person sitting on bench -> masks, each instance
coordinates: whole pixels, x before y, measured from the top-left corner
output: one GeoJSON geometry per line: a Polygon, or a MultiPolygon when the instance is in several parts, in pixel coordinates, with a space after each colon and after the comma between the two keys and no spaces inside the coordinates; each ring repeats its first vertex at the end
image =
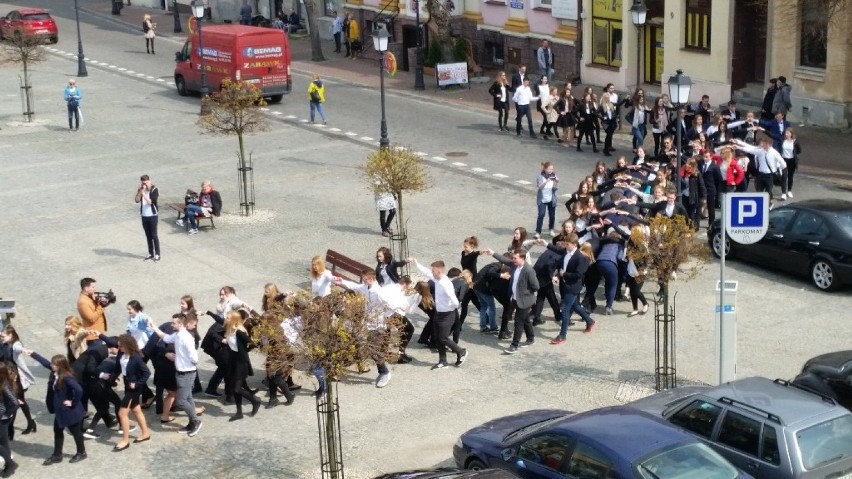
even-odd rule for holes
{"type": "MultiPolygon", "coordinates": [[[[208,217],[211,215],[219,217],[221,213],[222,203],[220,193],[214,190],[209,180],[204,180],[201,185],[201,193],[198,194],[191,190],[187,190],[185,198],[185,204],[184,217],[187,221],[190,235],[198,233],[198,222],[195,216],[208,217]]],[[[176,223],[180,226],[184,225],[183,219],[178,219],[176,223]]]]}
{"type": "Polygon", "coordinates": [[[302,28],[300,21],[300,17],[295,10],[291,10],[291,15],[290,13],[289,18],[288,33],[294,33],[302,28]]]}

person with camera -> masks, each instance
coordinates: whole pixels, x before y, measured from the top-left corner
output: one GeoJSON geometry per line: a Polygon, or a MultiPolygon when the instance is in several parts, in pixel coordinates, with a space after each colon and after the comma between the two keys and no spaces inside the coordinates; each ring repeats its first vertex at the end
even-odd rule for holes
{"type": "MultiPolygon", "coordinates": [[[[96,280],[87,277],[80,280],[81,292],[77,301],[77,307],[81,320],[83,329],[100,333],[105,333],[107,330],[107,321],[105,315],[105,308],[116,301],[115,295],[110,291],[106,293],[100,293],[96,291],[96,280]]],[[[86,339],[89,342],[98,341],[98,334],[89,334],[86,339]]]]}
{"type": "Polygon", "coordinates": [[[160,247],[157,230],[158,218],[158,207],[157,203],[159,194],[158,188],[153,184],[148,174],[140,177],[140,184],[135,197],[135,202],[140,204],[140,214],[148,248],[148,255],[143,260],[152,260],[156,262],[160,261],[160,247]]]}

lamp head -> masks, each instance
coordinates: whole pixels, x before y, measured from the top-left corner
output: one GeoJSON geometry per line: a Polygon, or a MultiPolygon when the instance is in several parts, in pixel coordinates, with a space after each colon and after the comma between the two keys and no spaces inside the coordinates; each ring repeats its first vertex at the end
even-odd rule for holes
{"type": "Polygon", "coordinates": [[[191,9],[194,17],[198,19],[204,17],[204,5],[202,1],[197,0],[193,0],[190,4],[191,9]]]}
{"type": "Polygon", "coordinates": [[[375,50],[381,52],[387,51],[388,47],[389,35],[386,28],[385,24],[381,23],[377,23],[372,36],[375,50]]]}
{"type": "Polygon", "coordinates": [[[637,27],[645,25],[646,22],[647,8],[641,0],[635,0],[633,4],[630,9],[631,14],[632,22],[637,27]]]}
{"type": "Polygon", "coordinates": [[[667,83],[670,98],[673,103],[678,105],[688,103],[689,99],[689,95],[692,83],[690,78],[682,72],[679,68],[674,76],[670,77],[667,83]]]}

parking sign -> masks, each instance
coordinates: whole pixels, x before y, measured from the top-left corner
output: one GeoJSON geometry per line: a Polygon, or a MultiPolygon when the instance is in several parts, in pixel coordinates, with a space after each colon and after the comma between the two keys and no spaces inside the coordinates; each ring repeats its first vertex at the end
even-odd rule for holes
{"type": "Polygon", "coordinates": [[[725,195],[727,218],[725,229],[728,236],[734,241],[741,244],[752,244],[761,241],[768,229],[769,205],[770,201],[768,193],[761,193],[729,193],[725,195]]]}

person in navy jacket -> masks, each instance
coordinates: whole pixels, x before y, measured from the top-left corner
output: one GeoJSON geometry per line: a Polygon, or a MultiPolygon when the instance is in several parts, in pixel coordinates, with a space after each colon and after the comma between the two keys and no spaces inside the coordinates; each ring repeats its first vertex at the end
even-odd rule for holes
{"type": "Polygon", "coordinates": [[[83,394],[83,388],[77,381],[67,359],[64,355],[54,355],[50,361],[37,353],[30,351],[23,352],[51,371],[48,382],[47,394],[45,402],[49,412],[55,414],[54,425],[54,450],[52,455],[44,461],[42,465],[52,465],[62,461],[62,451],[64,440],[64,429],[68,429],[74,439],[77,452],[69,462],[75,463],[87,458],[83,435],[83,425],[85,414],[82,400],[83,394]]]}
{"type": "Polygon", "coordinates": [[[143,387],[150,377],[150,372],[143,359],[136,340],[130,334],[123,334],[116,339],[100,334],[100,339],[106,343],[108,347],[118,347],[119,351],[113,376],[120,374],[124,375],[125,394],[121,401],[121,406],[118,413],[123,435],[123,440],[114,446],[113,451],[118,452],[125,450],[130,447],[129,428],[129,412],[133,413],[142,434],[132,442],[139,443],[150,440],[150,433],[148,429],[146,420],[141,407],[141,395],[143,387]]]}

